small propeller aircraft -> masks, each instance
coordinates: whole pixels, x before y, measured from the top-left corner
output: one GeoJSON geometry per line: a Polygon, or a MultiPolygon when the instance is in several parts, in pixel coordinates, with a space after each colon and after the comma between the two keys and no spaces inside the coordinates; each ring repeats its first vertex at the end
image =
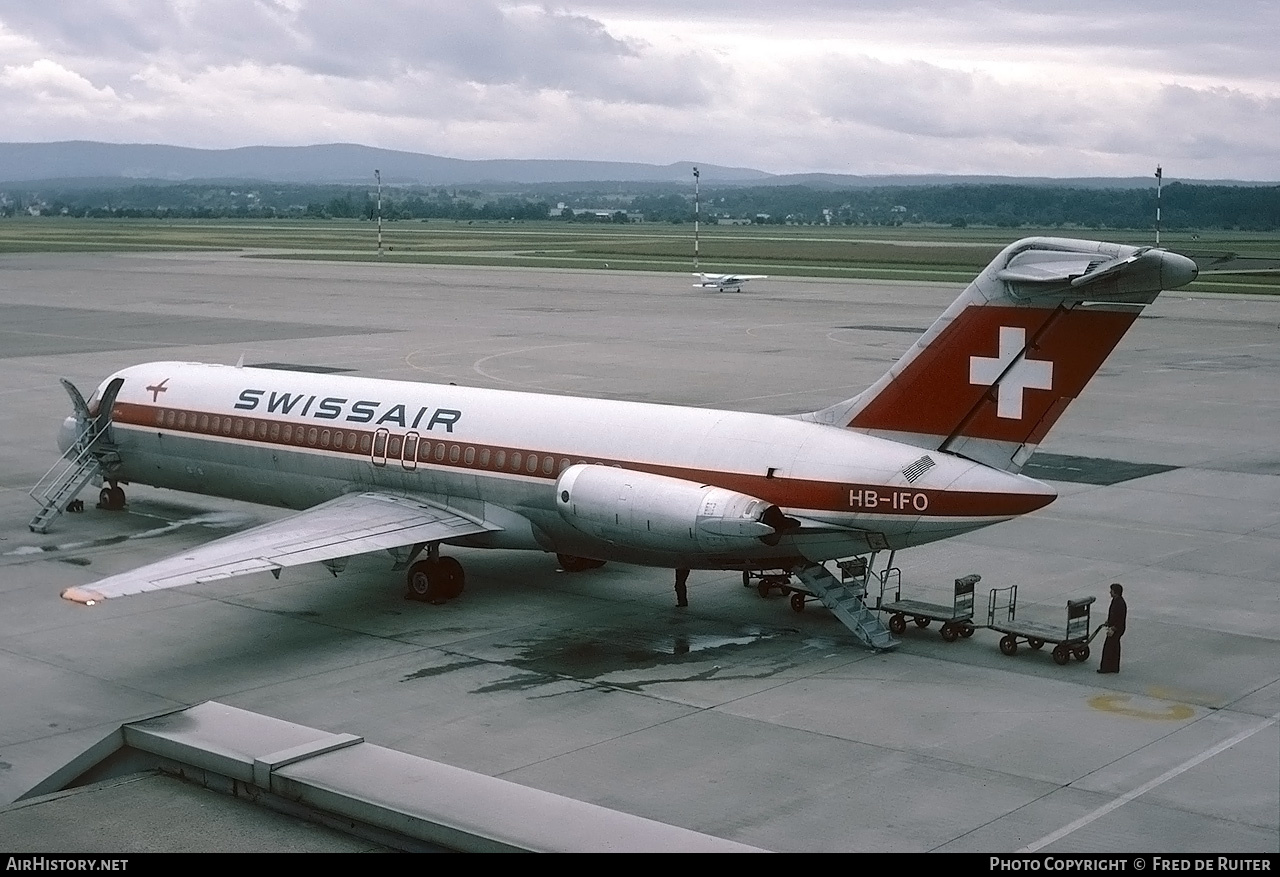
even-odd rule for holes
{"type": "Polygon", "coordinates": [[[743,285],[750,280],[767,279],[767,275],[694,273],[693,276],[698,277],[700,282],[693,284],[694,288],[713,289],[720,291],[731,291],[740,292],[743,285]]]}
{"type": "Polygon", "coordinates": [[[386,550],[406,576],[409,596],[436,601],[455,597],[463,590],[464,568],[441,545],[554,552],[564,570],[581,570],[615,561],[676,570],[678,584],[689,569],[811,571],[824,562],[931,543],[1033,512],[1055,500],[1054,488],[1019,471],[1150,301],[1198,276],[1194,261],[1160,248],[1035,236],[1007,246],[883,377],[854,397],[804,415],[782,416],[190,362],[151,362],[125,368],[107,377],[87,401],[66,381],[75,411],[62,425],[58,443],[66,454],[65,474],[54,477],[32,529],[43,528],[87,482],[98,479],[104,509],[125,508],[124,484],[137,483],[288,508],[293,514],[137,569],[68,588],[62,596],[85,605],[130,594],[320,562],[337,575],[350,555],[386,550]]]}

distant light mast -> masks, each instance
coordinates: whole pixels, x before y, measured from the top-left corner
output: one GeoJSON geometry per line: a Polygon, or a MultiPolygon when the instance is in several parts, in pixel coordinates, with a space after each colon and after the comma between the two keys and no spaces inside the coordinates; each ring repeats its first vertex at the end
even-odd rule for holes
{"type": "Polygon", "coordinates": [[[381,197],[381,185],[380,170],[375,168],[375,177],[377,185],[377,250],[379,258],[383,256],[381,197]]]}
{"type": "Polygon", "coordinates": [[[1158,248],[1160,242],[1161,214],[1161,200],[1162,170],[1161,166],[1157,165],[1155,176],[1157,183],[1155,238],[1155,243],[1158,248]]]}
{"type": "Polygon", "coordinates": [[[700,176],[699,169],[695,166],[693,169],[693,175],[695,183],[695,226],[694,249],[694,262],[693,266],[696,273],[699,269],[699,233],[700,203],[699,180],[700,176]]]}

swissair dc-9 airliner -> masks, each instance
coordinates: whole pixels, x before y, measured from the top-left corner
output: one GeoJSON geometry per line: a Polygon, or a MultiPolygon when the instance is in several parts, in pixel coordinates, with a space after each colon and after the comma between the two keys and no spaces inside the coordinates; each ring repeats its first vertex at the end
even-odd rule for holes
{"type": "Polygon", "coordinates": [[[1181,287],[1197,277],[1191,259],[1157,248],[1035,236],[1007,246],[883,377],[859,395],[808,414],[780,416],[188,362],[152,362],[128,367],[106,378],[87,401],[65,380],[76,409],[59,430],[64,466],[53,471],[32,529],[43,531],[83,486],[96,479],[103,508],[123,508],[125,484],[141,484],[292,509],[292,514],[161,561],[63,591],[64,598],[86,604],[137,593],[322,561],[336,575],[351,555],[386,550],[406,576],[409,595],[437,602],[462,592],[464,569],[441,545],[554,552],[566,571],[614,561],[676,570],[787,571],[819,586],[814,571],[829,561],[918,546],[1035,512],[1057,496],[1053,487],[1019,473],[1047,433],[1159,291],[1181,287]]]}

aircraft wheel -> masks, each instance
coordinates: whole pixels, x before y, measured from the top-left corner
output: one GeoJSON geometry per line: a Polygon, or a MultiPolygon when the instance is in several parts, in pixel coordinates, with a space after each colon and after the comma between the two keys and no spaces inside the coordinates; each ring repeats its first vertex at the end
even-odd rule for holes
{"type": "Polygon", "coordinates": [[[899,614],[894,614],[890,619],[888,625],[891,632],[900,636],[905,631],[906,625],[905,615],[899,614]]]}
{"type": "Polygon", "coordinates": [[[949,624],[945,624],[941,629],[940,633],[943,640],[948,643],[956,641],[960,635],[958,630],[949,624]]]}
{"type": "Polygon", "coordinates": [[[465,585],[465,572],[460,562],[452,557],[440,557],[436,564],[436,575],[439,581],[440,597],[444,600],[456,599],[463,592],[465,585]]]}
{"type": "Polygon", "coordinates": [[[1053,649],[1052,655],[1054,662],[1060,665],[1064,665],[1068,663],[1071,655],[1070,650],[1064,645],[1060,644],[1053,649]]]}
{"type": "Polygon", "coordinates": [[[125,504],[125,493],[117,484],[109,487],[103,487],[99,495],[99,506],[103,509],[115,511],[123,509],[125,504]]]}
{"type": "Polygon", "coordinates": [[[1016,654],[1018,649],[1018,644],[1016,638],[1011,634],[1007,634],[1000,640],[999,647],[1001,652],[1007,656],[1012,656],[1016,654]]]}
{"type": "Polygon", "coordinates": [[[1034,650],[1039,650],[1044,646],[1044,641],[1040,639],[1034,638],[1029,638],[1027,642],[1030,648],[1034,650]]]}
{"type": "Polygon", "coordinates": [[[557,554],[556,557],[561,570],[568,572],[580,572],[592,569],[598,568],[604,565],[604,561],[600,561],[587,558],[578,557],[565,554],[557,554]]]}
{"type": "Polygon", "coordinates": [[[790,601],[790,605],[793,611],[799,613],[804,611],[806,602],[804,594],[797,592],[791,594],[790,601]]]}
{"type": "Polygon", "coordinates": [[[438,589],[434,581],[434,563],[429,560],[422,560],[413,564],[408,571],[407,578],[408,597],[415,600],[432,601],[437,597],[438,589]]]}
{"type": "Polygon", "coordinates": [[[1072,654],[1078,662],[1084,662],[1090,657],[1090,650],[1088,646],[1084,645],[1073,650],[1072,654]]]}
{"type": "Polygon", "coordinates": [[[922,629],[929,627],[931,622],[930,618],[917,616],[918,617],[914,617],[914,622],[916,626],[922,629]]]}

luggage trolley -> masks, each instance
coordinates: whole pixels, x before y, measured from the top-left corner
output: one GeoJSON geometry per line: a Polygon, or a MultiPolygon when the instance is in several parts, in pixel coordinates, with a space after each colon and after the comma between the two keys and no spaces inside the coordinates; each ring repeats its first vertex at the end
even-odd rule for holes
{"type": "Polygon", "coordinates": [[[743,570],[742,575],[742,582],[744,587],[755,587],[760,598],[768,598],[775,589],[783,596],[789,596],[796,588],[791,584],[792,580],[791,574],[784,570],[765,570],[757,571],[743,570]]]}
{"type": "Polygon", "coordinates": [[[953,642],[960,637],[971,637],[975,629],[972,619],[974,614],[974,587],[982,578],[975,573],[954,580],[954,600],[951,606],[920,601],[902,599],[900,577],[894,576],[892,600],[886,601],[885,596],[889,588],[890,576],[885,576],[881,582],[880,595],[877,599],[876,609],[891,614],[888,624],[890,631],[899,636],[905,631],[908,616],[912,618],[918,628],[927,628],[933,620],[942,622],[940,633],[944,641],[953,642]]]}
{"type": "MultiPolygon", "coordinates": [[[[775,591],[785,597],[789,597],[789,606],[797,613],[804,611],[806,604],[819,598],[803,587],[794,583],[791,572],[783,570],[764,570],[758,571],[744,570],[742,574],[743,587],[755,587],[760,597],[767,599],[775,591]]],[[[875,557],[874,552],[869,560],[865,555],[837,561],[841,583],[853,588],[860,598],[866,598],[868,584],[871,579],[886,580],[891,576],[901,579],[899,569],[890,565],[879,575],[871,570],[875,557]]]]}
{"type": "Polygon", "coordinates": [[[1089,632],[1091,605],[1097,600],[1093,596],[1067,602],[1067,621],[1065,627],[1016,621],[1017,584],[1006,588],[990,590],[988,628],[1006,634],[999,642],[1000,651],[1009,657],[1017,653],[1019,642],[1025,642],[1034,650],[1040,650],[1046,642],[1056,644],[1051,655],[1058,665],[1066,665],[1072,656],[1081,662],[1088,659],[1090,652],[1088,643],[1093,639],[1089,632]],[[1002,613],[1003,617],[998,620],[997,613],[1002,613]]]}

